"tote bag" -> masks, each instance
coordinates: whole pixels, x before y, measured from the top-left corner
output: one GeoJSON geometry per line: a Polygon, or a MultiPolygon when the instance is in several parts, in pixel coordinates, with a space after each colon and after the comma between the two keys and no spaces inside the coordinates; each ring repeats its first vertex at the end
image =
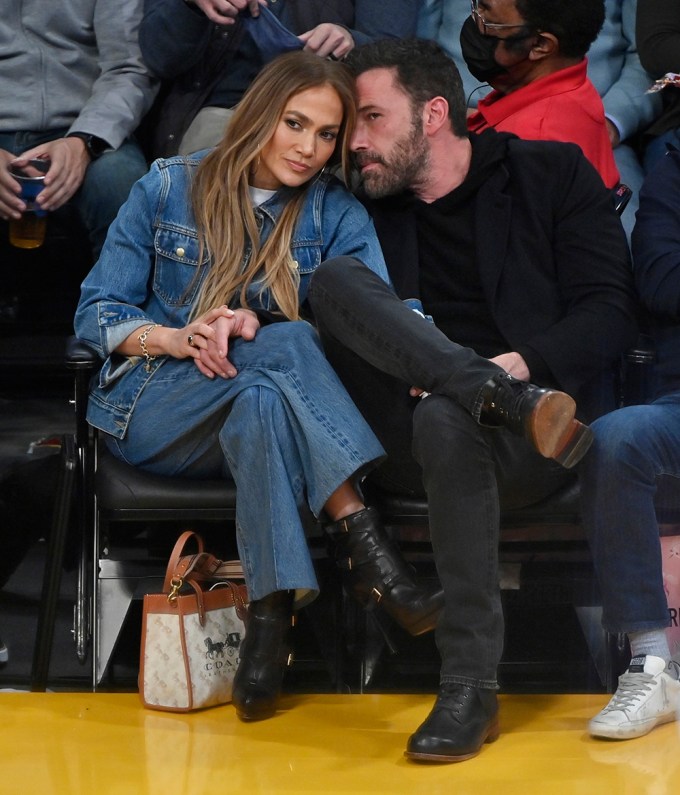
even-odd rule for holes
{"type": "Polygon", "coordinates": [[[180,712],[185,712],[230,702],[234,677],[238,666],[240,646],[245,636],[247,613],[247,590],[242,581],[242,570],[239,561],[222,561],[205,552],[202,538],[191,530],[180,535],[170,557],[162,592],[144,595],[140,661],[139,688],[142,701],[147,708],[180,712]],[[193,539],[198,543],[198,554],[183,555],[185,546],[193,539]]]}

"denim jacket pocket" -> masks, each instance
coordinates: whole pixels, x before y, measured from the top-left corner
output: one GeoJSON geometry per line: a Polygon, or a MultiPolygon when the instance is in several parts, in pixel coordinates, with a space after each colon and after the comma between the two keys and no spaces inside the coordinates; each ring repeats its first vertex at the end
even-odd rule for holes
{"type": "Polygon", "coordinates": [[[317,269],[321,261],[321,249],[319,243],[299,242],[293,242],[291,249],[291,255],[295,268],[301,276],[310,274],[317,269]]]}
{"type": "Polygon", "coordinates": [[[307,297],[309,282],[312,274],[318,267],[321,262],[321,249],[319,243],[294,243],[291,248],[291,255],[295,269],[298,273],[299,279],[299,294],[300,304],[304,303],[307,297]]]}
{"type": "MultiPolygon", "coordinates": [[[[202,279],[199,267],[199,243],[196,235],[173,228],[161,227],[156,230],[154,239],[155,255],[155,263],[153,283],[153,290],[157,297],[168,305],[174,307],[191,305],[197,293],[202,279]]],[[[207,264],[207,256],[203,256],[203,265],[207,264]]]]}

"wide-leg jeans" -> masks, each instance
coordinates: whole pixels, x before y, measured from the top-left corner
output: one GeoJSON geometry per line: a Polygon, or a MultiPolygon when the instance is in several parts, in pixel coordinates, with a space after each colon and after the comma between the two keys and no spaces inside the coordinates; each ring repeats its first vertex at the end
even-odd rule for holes
{"type": "Polygon", "coordinates": [[[658,477],[662,475],[680,477],[680,393],[676,392],[660,398],[648,405],[628,406],[600,418],[593,423],[594,442],[582,465],[579,475],[583,522],[588,535],[603,602],[603,627],[612,634],[663,628],[669,625],[669,611],[663,581],[659,529],[654,502],[658,477]]]}
{"type": "Polygon", "coordinates": [[[497,688],[497,669],[502,654],[504,629],[498,570],[500,508],[528,505],[555,491],[575,475],[550,460],[541,457],[526,441],[502,429],[479,425],[483,384],[501,370],[496,365],[448,339],[435,326],[404,305],[386,285],[355,259],[339,258],[323,264],[314,274],[310,288],[310,299],[326,352],[349,392],[387,451],[388,459],[372,475],[388,489],[428,495],[430,530],[436,566],[445,594],[445,607],[436,630],[436,642],[442,658],[441,680],[492,689],[497,688]],[[409,396],[411,385],[424,389],[431,394],[423,399],[409,396]]]}
{"type": "Polygon", "coordinates": [[[331,494],[347,479],[368,468],[384,455],[383,449],[351,401],[322,352],[317,333],[307,322],[281,322],[260,329],[254,340],[232,339],[228,356],[238,372],[234,379],[208,378],[200,373],[191,359],[165,361],[138,396],[127,432],[122,440],[106,437],[113,454],[136,466],[158,474],[198,477],[232,476],[236,484],[237,541],[251,599],[259,599],[276,590],[296,589],[298,607],[312,598],[319,590],[306,540],[302,515],[310,510],[318,517],[331,494]]]}

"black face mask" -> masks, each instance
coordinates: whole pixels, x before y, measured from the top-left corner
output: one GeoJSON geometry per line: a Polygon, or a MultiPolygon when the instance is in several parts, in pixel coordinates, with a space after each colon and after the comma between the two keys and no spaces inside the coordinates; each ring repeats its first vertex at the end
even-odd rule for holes
{"type": "Polygon", "coordinates": [[[476,79],[483,83],[487,83],[496,76],[507,73],[507,69],[496,62],[495,57],[495,52],[499,39],[481,34],[473,18],[469,15],[462,27],[460,35],[462,54],[470,72],[476,79]]]}

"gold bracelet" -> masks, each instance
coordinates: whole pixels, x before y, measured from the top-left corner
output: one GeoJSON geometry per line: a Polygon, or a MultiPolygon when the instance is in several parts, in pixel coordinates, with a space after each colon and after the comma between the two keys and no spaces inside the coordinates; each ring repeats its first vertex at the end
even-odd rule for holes
{"type": "Polygon", "coordinates": [[[158,324],[152,324],[145,328],[145,329],[138,337],[139,342],[145,361],[144,369],[149,374],[152,370],[151,363],[158,357],[154,356],[151,356],[148,350],[146,343],[148,336],[154,329],[158,327],[158,324]]]}

